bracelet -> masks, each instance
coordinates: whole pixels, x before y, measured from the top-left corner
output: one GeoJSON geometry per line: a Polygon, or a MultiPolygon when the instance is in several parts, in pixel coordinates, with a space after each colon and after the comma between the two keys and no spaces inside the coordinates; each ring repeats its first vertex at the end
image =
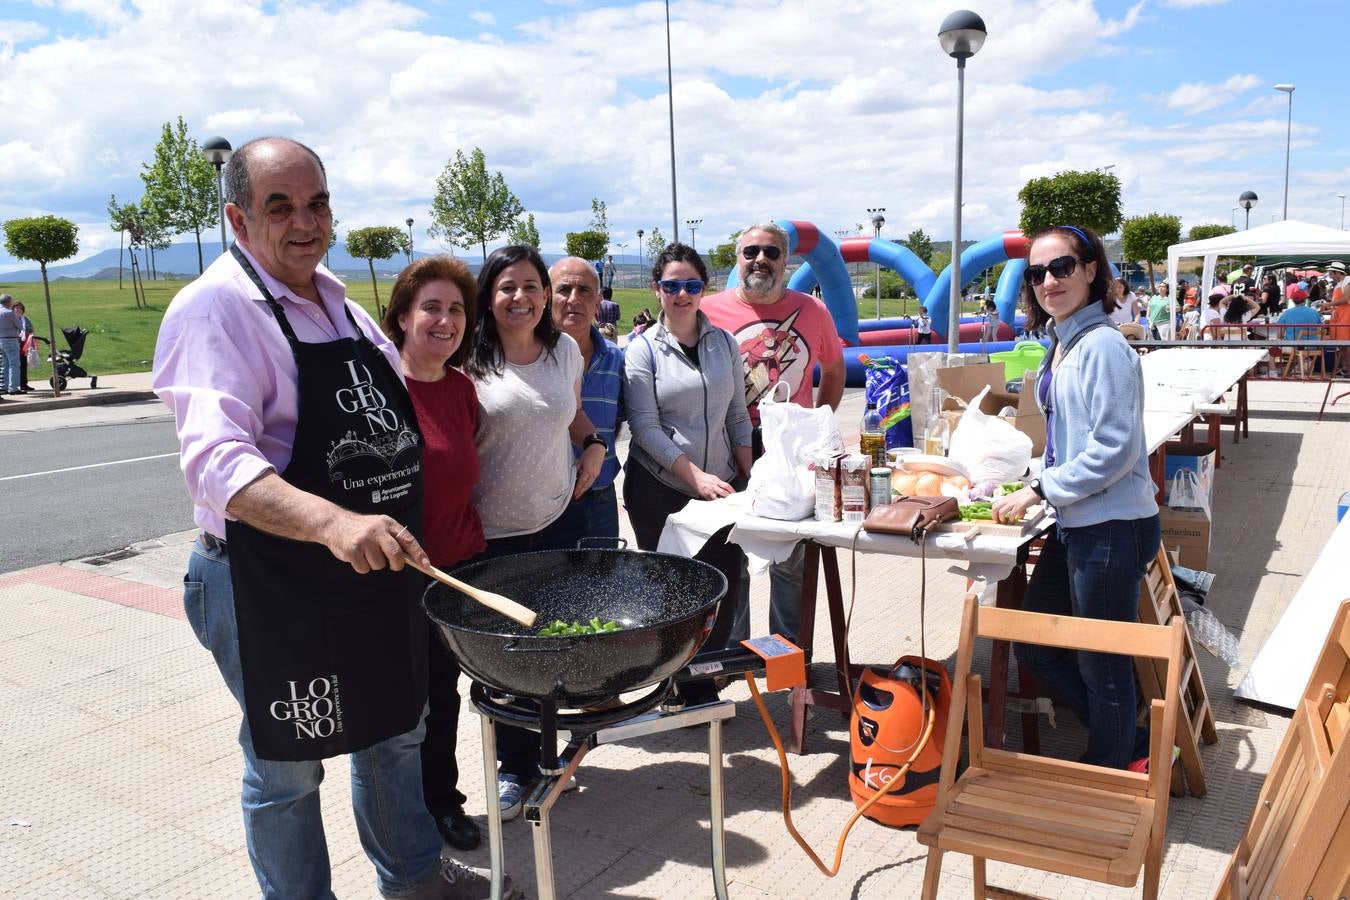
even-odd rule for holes
{"type": "Polygon", "coordinates": [[[588,435],[583,439],[582,446],[583,452],[594,444],[598,444],[605,448],[607,453],[608,447],[607,443],[599,433],[595,432],[588,435]]]}

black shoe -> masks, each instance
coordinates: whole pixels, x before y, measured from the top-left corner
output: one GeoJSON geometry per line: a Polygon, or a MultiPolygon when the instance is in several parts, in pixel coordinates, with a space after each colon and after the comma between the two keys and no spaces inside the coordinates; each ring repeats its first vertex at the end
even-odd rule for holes
{"type": "Polygon", "coordinates": [[[26,385],[20,387],[20,392],[25,393],[29,393],[35,390],[31,387],[26,385]]]}
{"type": "Polygon", "coordinates": [[[476,823],[459,808],[437,819],[437,828],[446,843],[457,850],[468,851],[475,849],[481,845],[481,832],[476,823]]]}

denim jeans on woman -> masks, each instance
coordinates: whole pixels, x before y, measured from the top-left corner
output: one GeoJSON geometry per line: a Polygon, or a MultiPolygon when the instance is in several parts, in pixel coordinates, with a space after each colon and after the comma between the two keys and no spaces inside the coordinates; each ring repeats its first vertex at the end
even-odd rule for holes
{"type": "MultiPolygon", "coordinates": [[[[321,814],[319,788],[325,774],[322,761],[271,761],[255,756],[246,715],[238,736],[244,756],[242,807],[249,857],[264,898],[332,898],[330,864],[321,814]]],[[[420,722],[416,728],[349,755],[353,812],[361,844],[375,867],[379,891],[392,897],[413,888],[438,867],[442,844],[434,823],[423,803],[419,749],[424,729],[420,722]]],[[[212,653],[225,683],[243,708],[243,687],[230,565],[226,550],[205,548],[199,540],[189,558],[184,601],[187,619],[199,641],[212,653]]]]}
{"type": "MultiPolygon", "coordinates": [[[[1029,611],[1117,621],[1137,622],[1141,581],[1161,542],[1159,517],[1155,515],[1137,520],[1115,520],[1074,528],[1059,528],[1047,538],[1028,585],[1022,608],[1029,611]]],[[[1147,729],[1137,727],[1134,664],[1130,656],[1074,651],[1028,644],[1016,645],[1017,662],[1029,669],[1054,698],[1068,706],[1088,729],[1088,746],[1079,761],[1118,769],[1147,754],[1147,729]]]]}

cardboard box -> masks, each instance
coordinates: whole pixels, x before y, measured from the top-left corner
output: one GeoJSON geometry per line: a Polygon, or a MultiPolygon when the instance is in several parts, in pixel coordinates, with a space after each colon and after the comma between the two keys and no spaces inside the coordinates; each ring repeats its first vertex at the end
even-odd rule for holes
{"type": "Polygon", "coordinates": [[[1160,512],[1163,547],[1169,551],[1178,551],[1180,565],[1199,570],[1206,570],[1211,532],[1211,519],[1203,510],[1195,509],[1177,510],[1163,505],[1160,512]]]}
{"type": "Polygon", "coordinates": [[[1188,470],[1195,472],[1201,488],[1212,506],[1215,476],[1215,452],[1209,444],[1190,444],[1178,442],[1169,442],[1165,446],[1164,502],[1170,505],[1173,501],[1170,495],[1172,479],[1179,471],[1188,470]]]}
{"type": "Polygon", "coordinates": [[[1003,366],[1001,362],[942,368],[937,371],[937,382],[950,396],[943,403],[944,411],[959,410],[960,406],[952,397],[969,402],[986,386],[992,388],[980,405],[981,410],[990,415],[997,415],[1005,406],[1016,409],[1016,416],[1009,420],[1016,429],[1031,438],[1033,456],[1039,456],[1044,450],[1046,435],[1046,422],[1035,400],[1035,373],[1026,373],[1020,393],[1007,393],[1003,366]]]}

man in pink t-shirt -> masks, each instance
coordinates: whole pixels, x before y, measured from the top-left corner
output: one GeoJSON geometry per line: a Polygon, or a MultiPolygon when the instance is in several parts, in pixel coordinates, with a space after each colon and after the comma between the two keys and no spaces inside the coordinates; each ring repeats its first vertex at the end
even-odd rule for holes
{"type": "MultiPolygon", "coordinates": [[[[737,240],[738,286],[705,298],[699,308],[713,324],[732,333],[738,341],[745,370],[746,403],[755,426],[754,441],[757,457],[760,451],[758,403],[781,381],[789,385],[791,401],[802,406],[838,406],[846,379],[840,340],[832,318],[821,300],[799,291],[787,290],[788,236],[776,223],[750,225],[737,240]],[[813,371],[818,363],[822,372],[813,395],[813,371]]],[[[803,549],[800,544],[788,560],[770,567],[770,630],[796,641],[799,623],[803,549]]],[[[749,638],[749,610],[738,610],[732,637],[749,638]]]]}

